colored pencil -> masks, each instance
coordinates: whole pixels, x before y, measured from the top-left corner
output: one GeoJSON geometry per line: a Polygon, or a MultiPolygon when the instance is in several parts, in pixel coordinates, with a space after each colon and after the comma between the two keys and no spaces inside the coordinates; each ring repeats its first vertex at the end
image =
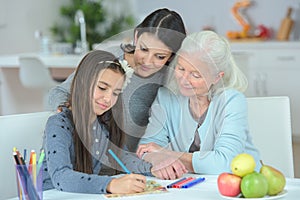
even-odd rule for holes
{"type": "Polygon", "coordinates": [[[33,158],[33,154],[36,152],[33,150],[31,150],[29,159],[28,168],[29,174],[32,174],[33,158]]]}
{"type": "Polygon", "coordinates": [[[27,154],[27,150],[25,148],[24,151],[23,155],[25,163],[26,163],[27,154]]]}
{"type": "Polygon", "coordinates": [[[21,186],[22,182],[24,187],[21,187],[26,199],[33,199],[38,200],[40,199],[37,193],[36,189],[33,184],[30,177],[30,174],[27,168],[23,158],[19,152],[15,147],[13,150],[13,155],[16,165],[17,170],[19,175],[20,181],[19,183],[21,186]]]}
{"type": "Polygon", "coordinates": [[[40,155],[37,166],[37,174],[39,174],[41,168],[45,155],[45,153],[43,149],[42,148],[40,155]]]}
{"type": "Polygon", "coordinates": [[[185,177],[183,178],[182,178],[168,185],[167,184],[167,188],[172,188],[173,186],[174,185],[180,182],[181,182],[187,178],[185,177]]]}
{"type": "Polygon", "coordinates": [[[204,181],[206,179],[204,177],[200,177],[200,178],[195,179],[192,181],[185,184],[180,187],[182,188],[189,188],[195,185],[204,181]]]}
{"type": "Polygon", "coordinates": [[[127,174],[130,174],[131,173],[127,168],[117,156],[110,148],[108,151],[111,155],[122,168],[127,174]]]}
{"type": "Polygon", "coordinates": [[[180,182],[173,185],[172,188],[181,188],[182,185],[186,184],[186,183],[191,181],[195,179],[196,178],[190,177],[189,177],[184,180],[180,182]]]}
{"type": "Polygon", "coordinates": [[[36,187],[37,181],[37,175],[36,160],[36,154],[34,150],[33,149],[32,160],[32,164],[31,162],[32,168],[32,178],[34,186],[36,187]]]}

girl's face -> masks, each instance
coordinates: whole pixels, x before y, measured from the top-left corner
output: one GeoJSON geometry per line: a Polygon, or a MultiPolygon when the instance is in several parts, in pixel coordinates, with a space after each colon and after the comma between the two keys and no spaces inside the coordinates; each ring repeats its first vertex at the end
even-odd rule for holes
{"type": "Polygon", "coordinates": [[[146,33],[141,34],[139,38],[137,38],[136,43],[136,48],[134,53],[134,57],[135,67],[134,66],[135,73],[142,77],[147,77],[157,72],[161,69],[163,68],[163,67],[170,58],[172,54],[172,51],[160,40],[154,35],[150,33],[144,32],[146,33]]]}
{"type": "Polygon", "coordinates": [[[175,69],[175,75],[181,94],[188,97],[201,96],[206,96],[208,92],[211,85],[217,83],[220,79],[220,75],[214,77],[210,71],[209,67],[206,63],[202,62],[198,59],[199,55],[195,54],[190,54],[184,53],[186,54],[181,54],[178,58],[177,63],[175,69]]]}
{"type": "Polygon", "coordinates": [[[108,110],[115,104],[122,89],[124,83],[125,77],[121,73],[113,71],[114,70],[109,69],[105,69],[100,71],[96,85],[94,89],[93,98],[93,105],[94,111],[97,115],[101,115],[108,110]]]}

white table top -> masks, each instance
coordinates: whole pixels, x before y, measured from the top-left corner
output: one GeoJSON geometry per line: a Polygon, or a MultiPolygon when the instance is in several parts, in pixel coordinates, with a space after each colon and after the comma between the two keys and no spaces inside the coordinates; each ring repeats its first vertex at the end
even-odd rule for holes
{"type": "Polygon", "coordinates": [[[38,53],[24,53],[22,54],[0,55],[0,69],[1,67],[10,68],[14,68],[19,67],[19,63],[18,58],[21,56],[34,56],[40,58],[43,63],[47,66],[53,68],[76,68],[84,55],[77,55],[73,54],[63,55],[46,55],[38,53]]]}
{"type": "MultiPolygon", "coordinates": [[[[204,199],[208,200],[219,199],[225,199],[218,193],[217,182],[217,176],[205,175],[206,180],[205,181],[190,188],[186,189],[168,189],[168,192],[164,193],[155,194],[151,194],[136,196],[121,198],[110,198],[113,199],[122,199],[126,200],[133,199],[139,199],[145,200],[150,199],[177,200],[181,200],[185,199],[190,200],[196,199],[199,200],[204,199]]],[[[70,199],[74,200],[79,199],[87,199],[91,200],[108,199],[104,195],[90,194],[83,194],[62,192],[57,190],[48,190],[43,193],[43,200],[53,200],[70,199]]],[[[300,195],[300,179],[293,179],[287,178],[287,183],[285,189],[287,192],[285,196],[281,199],[299,199],[300,195]]],[[[169,181],[153,179],[155,180],[164,186],[166,186],[175,181],[169,181]]],[[[266,197],[267,198],[260,198],[260,200],[269,199],[277,199],[274,197],[270,198],[266,197]]],[[[192,176],[202,177],[201,175],[187,175],[192,176]]],[[[237,198],[231,198],[234,199],[239,199],[237,198]]],[[[16,200],[18,198],[13,198],[16,200]]]]}

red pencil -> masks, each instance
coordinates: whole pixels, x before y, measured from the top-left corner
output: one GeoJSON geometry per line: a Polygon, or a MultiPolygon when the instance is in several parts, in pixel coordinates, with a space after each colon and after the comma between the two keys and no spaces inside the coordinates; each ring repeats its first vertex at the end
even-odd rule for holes
{"type": "Polygon", "coordinates": [[[188,177],[188,178],[180,182],[173,185],[172,188],[182,188],[180,187],[190,181],[194,180],[196,178],[190,177],[188,177]]]}

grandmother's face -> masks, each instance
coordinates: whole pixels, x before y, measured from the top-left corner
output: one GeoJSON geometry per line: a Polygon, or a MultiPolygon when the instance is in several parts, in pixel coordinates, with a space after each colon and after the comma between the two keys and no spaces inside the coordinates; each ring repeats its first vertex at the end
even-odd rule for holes
{"type": "Polygon", "coordinates": [[[200,53],[181,53],[178,57],[177,63],[175,69],[175,75],[181,94],[188,97],[197,96],[206,96],[212,84],[216,83],[216,76],[212,75],[211,71],[208,65],[198,59],[200,53]]]}

